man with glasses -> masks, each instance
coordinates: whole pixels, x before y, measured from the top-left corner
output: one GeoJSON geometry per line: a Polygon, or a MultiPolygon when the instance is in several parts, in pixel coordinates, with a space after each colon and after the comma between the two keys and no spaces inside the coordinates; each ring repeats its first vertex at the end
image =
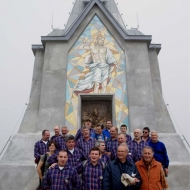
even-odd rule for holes
{"type": "Polygon", "coordinates": [[[143,141],[150,142],[151,139],[149,135],[150,131],[149,127],[144,127],[143,130],[143,134],[141,138],[143,141]]]}

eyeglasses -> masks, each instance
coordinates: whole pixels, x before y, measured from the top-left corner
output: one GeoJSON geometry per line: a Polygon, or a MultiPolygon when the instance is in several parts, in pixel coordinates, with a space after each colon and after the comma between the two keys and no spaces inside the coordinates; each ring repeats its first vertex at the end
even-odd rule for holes
{"type": "Polygon", "coordinates": [[[146,131],[144,131],[142,132],[147,134],[149,132],[146,131]]]}

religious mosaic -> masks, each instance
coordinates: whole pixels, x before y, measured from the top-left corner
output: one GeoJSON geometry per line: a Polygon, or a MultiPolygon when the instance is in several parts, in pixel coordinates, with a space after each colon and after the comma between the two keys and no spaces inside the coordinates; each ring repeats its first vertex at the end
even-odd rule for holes
{"type": "Polygon", "coordinates": [[[66,106],[65,111],[66,125],[70,127],[71,129],[76,130],[78,123],[77,124],[79,112],[78,111],[78,93],[100,94],[111,93],[115,94],[115,107],[116,123],[118,126],[124,123],[128,125],[128,103],[127,96],[126,77],[126,73],[125,56],[124,52],[116,41],[98,17],[99,16],[94,16],[94,17],[79,38],[75,43],[71,49],[68,54],[67,76],[66,93],[66,106]]]}

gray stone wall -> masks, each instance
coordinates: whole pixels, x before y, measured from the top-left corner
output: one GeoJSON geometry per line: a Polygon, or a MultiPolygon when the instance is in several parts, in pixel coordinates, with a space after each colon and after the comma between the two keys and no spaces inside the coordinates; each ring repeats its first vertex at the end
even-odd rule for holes
{"type": "Polygon", "coordinates": [[[35,59],[33,73],[31,89],[29,104],[28,105],[22,121],[21,125],[19,129],[19,133],[36,132],[37,122],[39,113],[39,109],[41,92],[41,91],[42,71],[44,62],[44,50],[40,49],[38,49],[35,55],[35,59]]]}
{"type": "Polygon", "coordinates": [[[174,132],[175,134],[175,129],[169,114],[165,103],[162,96],[161,83],[159,68],[156,50],[150,48],[149,53],[150,67],[153,93],[154,102],[155,110],[156,122],[156,126],[155,128],[158,132],[165,133],[169,132],[170,133],[174,132]]]}

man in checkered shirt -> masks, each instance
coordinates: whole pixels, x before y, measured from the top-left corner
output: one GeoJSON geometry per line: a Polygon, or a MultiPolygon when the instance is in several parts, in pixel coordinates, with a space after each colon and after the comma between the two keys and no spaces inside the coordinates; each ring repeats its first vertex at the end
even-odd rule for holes
{"type": "Polygon", "coordinates": [[[81,180],[78,175],[76,170],[67,163],[68,159],[68,156],[66,151],[63,150],[59,152],[57,157],[58,161],[58,165],[57,163],[54,168],[52,168],[48,169],[47,173],[44,179],[44,187],[42,187],[46,190],[80,190],[81,188],[81,180]]]}
{"type": "MultiPolygon", "coordinates": [[[[94,129],[92,127],[92,123],[90,119],[87,119],[84,124],[84,126],[88,128],[90,132],[90,136],[94,133],[94,129]]],[[[82,128],[80,128],[77,132],[75,136],[75,139],[76,143],[79,139],[83,138],[82,128]]]]}
{"type": "Polygon", "coordinates": [[[118,128],[116,127],[111,127],[110,132],[111,138],[107,140],[106,145],[106,154],[109,156],[111,156],[111,153],[112,149],[116,149],[118,145],[117,137],[118,133],[118,128]]]}
{"type": "MultiPolygon", "coordinates": [[[[128,150],[127,160],[128,160],[135,163],[137,160],[137,155],[138,157],[137,150],[136,151],[135,147],[129,147],[128,144],[130,143],[126,142],[126,135],[122,133],[121,133],[117,135],[119,136],[117,138],[118,142],[118,147],[120,144],[124,144],[122,143],[126,144],[127,148],[128,146],[129,152],[128,150]]],[[[119,147],[114,148],[116,149],[112,149],[111,154],[111,160],[115,160],[117,157],[117,148],[119,147]]]]}
{"type": "Polygon", "coordinates": [[[102,189],[103,171],[103,170],[105,166],[103,162],[101,162],[100,157],[100,151],[98,147],[93,147],[90,151],[88,160],[81,163],[76,167],[78,174],[82,174],[82,190],[100,190],[102,189]]]}
{"type": "Polygon", "coordinates": [[[62,130],[62,135],[55,138],[54,140],[57,144],[58,146],[58,150],[65,150],[66,148],[66,141],[67,135],[69,131],[66,126],[63,126],[61,132],[62,130]]]}
{"type": "Polygon", "coordinates": [[[79,139],[77,142],[77,148],[81,149],[84,155],[85,159],[87,159],[91,148],[94,147],[95,147],[96,140],[97,139],[90,137],[90,132],[88,127],[84,126],[82,129],[83,138],[79,139]]]}
{"type": "Polygon", "coordinates": [[[69,135],[66,140],[66,149],[68,156],[68,164],[73,167],[77,166],[81,161],[85,160],[82,150],[77,148],[76,146],[75,148],[75,139],[73,135],[69,135]]]}
{"type": "Polygon", "coordinates": [[[48,146],[47,145],[49,141],[50,136],[50,132],[47,130],[43,130],[42,133],[42,139],[39,141],[35,143],[34,147],[34,151],[35,163],[37,164],[39,162],[41,155],[45,154],[48,150],[48,146]]]}
{"type": "Polygon", "coordinates": [[[144,141],[141,139],[142,133],[143,132],[139,129],[135,129],[134,132],[134,139],[130,142],[129,147],[130,148],[135,148],[137,151],[137,158],[136,162],[137,161],[141,160],[142,155],[142,151],[144,147],[149,145],[148,142],[144,141]]]}

